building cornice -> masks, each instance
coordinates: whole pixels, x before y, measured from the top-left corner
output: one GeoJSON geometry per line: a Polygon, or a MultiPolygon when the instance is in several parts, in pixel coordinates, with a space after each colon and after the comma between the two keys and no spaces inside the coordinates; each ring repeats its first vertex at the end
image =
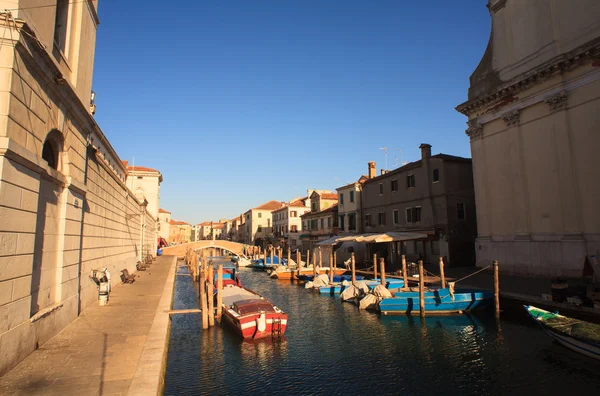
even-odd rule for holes
{"type": "Polygon", "coordinates": [[[463,103],[456,107],[456,110],[467,116],[471,116],[474,113],[492,105],[515,100],[516,95],[554,76],[570,71],[586,62],[590,60],[594,60],[600,57],[600,37],[565,54],[559,56],[531,70],[516,77],[495,89],[480,96],[474,99],[463,103]]]}

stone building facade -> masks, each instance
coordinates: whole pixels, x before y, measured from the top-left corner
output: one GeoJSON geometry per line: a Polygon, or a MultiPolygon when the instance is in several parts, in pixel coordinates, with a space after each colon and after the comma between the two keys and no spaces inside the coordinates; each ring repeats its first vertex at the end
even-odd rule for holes
{"type": "Polygon", "coordinates": [[[593,0],[551,1],[490,0],[487,5],[493,22],[489,43],[481,61],[471,76],[467,101],[456,108],[468,117],[467,134],[470,138],[477,205],[478,235],[476,245],[478,266],[485,266],[495,259],[499,260],[503,271],[521,274],[555,276],[581,276],[585,256],[600,254],[600,182],[600,132],[600,2],[593,0]]]}
{"type": "Polygon", "coordinates": [[[257,207],[250,209],[244,214],[245,222],[244,243],[254,245],[266,246],[267,242],[272,236],[272,211],[279,209],[283,206],[282,202],[272,200],[257,207]]]}
{"type": "Polygon", "coordinates": [[[474,244],[476,233],[475,202],[471,159],[442,154],[431,155],[431,145],[421,144],[421,159],[375,177],[375,163],[369,162],[369,179],[365,181],[362,190],[362,220],[365,233],[373,233],[393,231],[422,233],[428,235],[428,240],[373,244],[370,254],[375,253],[386,256],[386,262],[395,265],[400,264],[400,255],[405,254],[410,262],[421,258],[426,262],[437,262],[439,256],[445,257],[446,264],[465,266],[474,265],[474,244]]]}
{"type": "Polygon", "coordinates": [[[0,376],[7,371],[75,319],[87,307],[98,302],[97,285],[87,277],[92,269],[108,268],[113,273],[112,282],[118,282],[120,269],[134,271],[136,262],[145,256],[144,246],[155,244],[156,217],[151,215],[125,184],[127,172],[120,159],[93,118],[94,107],[90,104],[96,32],[98,24],[97,1],[59,2],[57,6],[32,9],[39,2],[14,0],[0,2],[0,13],[0,33],[3,38],[0,50],[0,376]]]}

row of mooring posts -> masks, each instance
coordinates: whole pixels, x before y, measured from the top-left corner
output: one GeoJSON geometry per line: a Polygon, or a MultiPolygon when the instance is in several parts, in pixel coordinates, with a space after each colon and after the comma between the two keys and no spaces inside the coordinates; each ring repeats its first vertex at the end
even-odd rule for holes
{"type": "Polygon", "coordinates": [[[194,280],[198,282],[199,286],[199,304],[202,316],[202,328],[207,329],[215,325],[215,321],[220,322],[222,315],[223,267],[222,263],[217,266],[217,283],[216,304],[215,301],[214,283],[215,277],[215,270],[213,261],[207,259],[207,253],[200,255],[195,251],[188,249],[184,258],[194,280]]]}
{"type": "MultiPolygon", "coordinates": [[[[425,316],[425,281],[423,260],[418,260],[419,280],[418,284],[419,296],[419,310],[421,318],[425,316]]],[[[496,317],[499,318],[500,314],[500,303],[499,276],[498,261],[494,260],[492,264],[493,275],[494,308],[496,317]]],[[[402,265],[403,289],[408,290],[407,264],[406,256],[402,254],[402,265]]],[[[441,288],[447,288],[447,283],[445,277],[444,262],[443,257],[439,257],[439,267],[441,288]]],[[[379,258],[379,272],[381,285],[386,286],[386,279],[385,262],[384,258],[379,258]]],[[[351,254],[351,277],[352,285],[356,286],[356,272],[355,255],[353,251],[351,254]]],[[[377,254],[373,254],[373,272],[374,280],[378,278],[377,254]]],[[[331,274],[330,281],[331,283],[333,278],[331,274]]],[[[335,264],[335,259],[332,260],[335,264]]]]}

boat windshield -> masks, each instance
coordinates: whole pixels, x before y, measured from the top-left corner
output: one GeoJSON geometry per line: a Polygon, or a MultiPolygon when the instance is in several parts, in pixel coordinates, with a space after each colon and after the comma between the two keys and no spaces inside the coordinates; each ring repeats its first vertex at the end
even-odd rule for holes
{"type": "Polygon", "coordinates": [[[275,312],[273,305],[267,301],[261,300],[252,299],[246,300],[238,301],[234,303],[234,308],[240,315],[244,315],[253,313],[257,313],[261,311],[268,312],[275,312]]]}

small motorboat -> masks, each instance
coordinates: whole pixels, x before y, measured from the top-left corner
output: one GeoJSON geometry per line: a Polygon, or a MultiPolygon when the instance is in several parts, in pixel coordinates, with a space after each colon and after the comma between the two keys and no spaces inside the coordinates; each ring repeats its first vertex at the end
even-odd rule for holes
{"type": "Polygon", "coordinates": [[[242,286],[241,283],[234,270],[228,270],[223,273],[224,286],[222,292],[222,300],[223,316],[225,320],[244,340],[268,337],[282,337],[287,327],[288,315],[268,300],[257,293],[242,286]]]}
{"type": "MultiPolygon", "coordinates": [[[[441,289],[425,291],[424,296],[424,306],[425,310],[428,315],[444,315],[468,312],[476,308],[481,308],[487,305],[492,301],[493,292],[485,290],[458,289],[451,293],[449,288],[439,288],[441,289]]],[[[392,298],[383,298],[379,303],[379,309],[381,313],[385,315],[400,314],[419,314],[420,310],[419,297],[419,292],[415,291],[395,291],[392,298]]]]}
{"type": "Polygon", "coordinates": [[[561,315],[556,312],[553,313],[534,306],[530,306],[524,305],[529,315],[552,337],[561,344],[575,351],[596,359],[600,359],[600,325],[576,319],[561,315]]]}

